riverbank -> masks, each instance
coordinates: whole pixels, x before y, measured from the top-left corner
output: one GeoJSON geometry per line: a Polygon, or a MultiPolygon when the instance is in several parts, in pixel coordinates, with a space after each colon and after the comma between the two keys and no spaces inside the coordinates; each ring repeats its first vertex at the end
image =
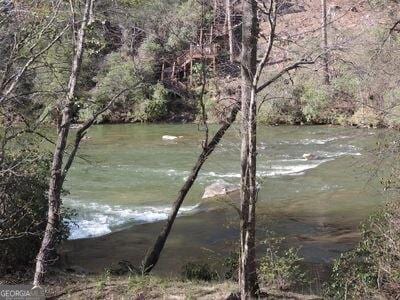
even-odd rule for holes
{"type": "MultiPolygon", "coordinates": [[[[223,274],[222,268],[224,261],[235,249],[239,235],[237,215],[233,209],[229,210],[221,203],[220,207],[209,210],[205,207],[195,214],[181,217],[176,220],[175,225],[160,259],[153,273],[163,277],[175,277],[180,275],[185,265],[192,262],[197,263],[206,263],[223,274]]],[[[66,241],[60,248],[61,257],[58,267],[69,272],[86,275],[91,274],[102,274],[108,270],[112,272],[120,272],[121,265],[128,264],[140,269],[142,260],[164,223],[158,222],[138,225],[123,230],[99,237],[66,241]]],[[[347,226],[340,224],[327,225],[323,228],[317,229],[313,220],[291,218],[293,219],[288,220],[278,215],[262,216],[269,219],[269,231],[281,232],[287,228],[307,229],[314,233],[308,234],[293,233],[285,239],[284,248],[299,247],[300,255],[305,257],[303,266],[309,276],[310,282],[310,287],[313,291],[320,290],[322,282],[328,280],[332,260],[342,252],[352,249],[360,239],[356,224],[347,226]]],[[[258,229],[258,242],[265,239],[265,227],[261,225],[258,229]]],[[[265,245],[259,243],[257,250],[259,258],[265,255],[265,245]]]]}
{"type": "MultiPolygon", "coordinates": [[[[68,280],[63,279],[58,282],[55,279],[52,284],[46,286],[46,293],[47,299],[178,299],[208,299],[212,300],[217,299],[227,299],[231,300],[238,299],[238,285],[231,281],[202,282],[200,281],[184,281],[178,278],[170,277],[169,278],[149,276],[144,277],[134,276],[104,276],[90,276],[83,278],[69,276],[68,280]]],[[[302,294],[292,292],[269,289],[268,294],[261,294],[260,299],[315,300],[323,299],[321,296],[302,294]]]]}
{"type": "MultiPolygon", "coordinates": [[[[359,116],[355,116],[340,118],[331,122],[317,122],[295,121],[282,120],[279,116],[270,116],[270,119],[266,119],[262,115],[258,121],[259,126],[269,126],[273,127],[286,126],[297,126],[301,127],[318,126],[327,126],[347,128],[366,129],[389,129],[400,130],[400,124],[394,123],[387,123],[375,116],[370,115],[364,119],[359,116]]],[[[196,116],[190,117],[182,116],[173,116],[169,119],[162,121],[145,122],[131,121],[121,118],[116,118],[112,120],[102,121],[94,125],[113,125],[140,124],[163,125],[167,124],[170,125],[199,124],[196,120],[196,116]]],[[[208,125],[216,125],[221,123],[220,119],[212,117],[208,119],[208,125]]],[[[73,124],[71,128],[77,128],[84,123],[84,120],[73,124]]],[[[236,123],[240,123],[240,115],[237,119],[236,123]]]]}

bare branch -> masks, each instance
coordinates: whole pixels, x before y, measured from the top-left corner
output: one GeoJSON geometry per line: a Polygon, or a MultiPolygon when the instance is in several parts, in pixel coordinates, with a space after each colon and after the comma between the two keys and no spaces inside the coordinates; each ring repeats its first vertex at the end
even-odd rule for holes
{"type": "Polygon", "coordinates": [[[75,158],[77,152],[79,148],[80,143],[86,134],[87,130],[91,127],[99,116],[110,108],[117,98],[127,91],[128,91],[128,89],[124,89],[116,95],[102,108],[93,114],[93,116],[82,125],[78,130],[75,136],[75,138],[74,147],[69,156],[65,166],[64,167],[62,177],[62,181],[65,181],[66,176],[75,158]]]}
{"type": "Polygon", "coordinates": [[[273,83],[280,78],[285,74],[290,71],[296,69],[305,65],[310,65],[314,64],[316,60],[309,61],[307,60],[301,60],[297,62],[289,66],[288,66],[282,70],[270,79],[259,86],[257,88],[256,92],[258,93],[260,92],[273,83]]]}
{"type": "Polygon", "coordinates": [[[27,70],[37,59],[51,48],[63,35],[70,25],[68,23],[63,29],[47,46],[37,53],[32,56],[24,65],[18,73],[14,76],[12,81],[8,88],[4,91],[0,91],[2,95],[0,97],[0,106],[14,90],[19,82],[21,78],[27,70]]]}

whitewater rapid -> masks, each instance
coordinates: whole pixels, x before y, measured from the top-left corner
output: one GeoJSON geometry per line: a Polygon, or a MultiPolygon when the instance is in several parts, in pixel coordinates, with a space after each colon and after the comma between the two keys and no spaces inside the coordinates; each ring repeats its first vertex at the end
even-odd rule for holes
{"type": "MultiPolygon", "coordinates": [[[[166,220],[171,208],[167,205],[150,205],[146,206],[136,205],[116,205],[99,203],[95,198],[92,202],[82,201],[76,197],[63,199],[68,207],[74,209],[78,214],[72,218],[70,228],[70,239],[77,239],[101,236],[121,229],[131,225],[149,223],[166,220]]],[[[261,178],[268,177],[295,176],[302,176],[308,171],[326,163],[344,156],[361,156],[360,149],[348,143],[338,144],[332,149],[323,148],[323,146],[333,142],[337,143],[350,138],[349,136],[337,136],[321,139],[312,138],[277,142],[272,146],[267,143],[259,143],[259,155],[268,154],[269,147],[291,147],[296,150],[289,156],[284,154],[271,160],[265,160],[259,163],[257,175],[261,178]],[[309,151],[317,156],[317,160],[308,160],[303,158],[304,151],[309,151]]],[[[126,170],[132,168],[134,172],[142,174],[152,174],[171,177],[178,182],[184,181],[189,174],[188,170],[181,170],[146,167],[139,169],[127,164],[114,166],[126,170]]],[[[199,173],[198,181],[203,187],[220,179],[225,179],[237,184],[240,177],[240,172],[226,172],[205,170],[199,173]]],[[[199,204],[188,206],[184,206],[180,209],[179,216],[198,212],[199,204]]],[[[169,203],[174,199],[159,199],[161,203],[169,203]]],[[[177,186],[177,192],[179,189],[180,182],[177,186]]]]}

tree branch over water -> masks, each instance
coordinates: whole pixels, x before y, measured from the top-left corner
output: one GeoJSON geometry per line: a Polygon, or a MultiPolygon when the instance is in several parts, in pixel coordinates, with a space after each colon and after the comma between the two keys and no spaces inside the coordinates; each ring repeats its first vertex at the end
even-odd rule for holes
{"type": "Polygon", "coordinates": [[[190,190],[196,179],[203,165],[219,143],[222,138],[234,122],[239,111],[239,105],[237,102],[232,109],[228,118],[215,134],[208,144],[203,144],[203,149],[196,162],[190,174],[186,180],[172,206],[172,209],[164,226],[157,238],[153,246],[147,254],[143,263],[143,273],[149,273],[154,267],[158,261],[179,210],[187,194],[190,190]]]}

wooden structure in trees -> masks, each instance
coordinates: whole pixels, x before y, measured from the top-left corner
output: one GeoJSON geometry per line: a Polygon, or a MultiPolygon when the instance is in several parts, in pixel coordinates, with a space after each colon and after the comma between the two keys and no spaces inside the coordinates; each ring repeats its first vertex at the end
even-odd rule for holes
{"type": "Polygon", "coordinates": [[[194,64],[203,62],[209,66],[211,70],[216,71],[217,63],[223,53],[229,52],[230,62],[233,63],[234,57],[239,51],[234,51],[233,41],[234,36],[233,31],[240,26],[241,18],[240,0],[211,0],[214,16],[212,24],[207,28],[200,28],[198,35],[198,43],[191,43],[188,49],[184,51],[178,56],[172,59],[163,59],[161,69],[161,81],[177,88],[181,89],[183,84],[177,84],[176,82],[192,84],[193,80],[194,64]]]}

